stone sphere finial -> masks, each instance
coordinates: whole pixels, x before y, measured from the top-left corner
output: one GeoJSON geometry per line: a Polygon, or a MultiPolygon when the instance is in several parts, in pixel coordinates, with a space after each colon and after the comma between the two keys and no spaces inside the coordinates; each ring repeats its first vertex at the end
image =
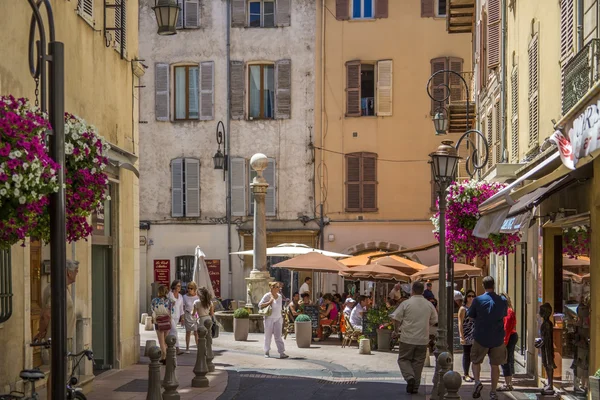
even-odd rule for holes
{"type": "Polygon", "coordinates": [[[457,393],[461,386],[461,376],[458,372],[454,371],[450,371],[443,375],[443,377],[444,385],[447,391],[451,393],[457,393]]]}
{"type": "Polygon", "coordinates": [[[257,153],[251,157],[250,164],[252,168],[253,169],[259,173],[259,175],[262,175],[262,171],[263,171],[267,168],[268,164],[268,157],[261,153],[257,153]]]}
{"type": "Polygon", "coordinates": [[[450,368],[453,363],[451,354],[447,352],[442,352],[438,357],[437,361],[441,368],[451,369],[450,368]]]}
{"type": "Polygon", "coordinates": [[[165,340],[166,344],[172,346],[174,346],[177,340],[175,336],[173,335],[168,335],[165,340]]]}
{"type": "Polygon", "coordinates": [[[159,360],[161,356],[162,353],[160,347],[156,346],[152,346],[148,351],[148,357],[152,360],[159,360]]]}

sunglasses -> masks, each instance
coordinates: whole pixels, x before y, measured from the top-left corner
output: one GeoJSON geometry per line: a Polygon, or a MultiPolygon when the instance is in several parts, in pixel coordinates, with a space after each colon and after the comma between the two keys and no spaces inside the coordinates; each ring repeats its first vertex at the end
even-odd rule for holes
{"type": "Polygon", "coordinates": [[[472,295],[469,295],[465,297],[469,298],[473,298],[476,296],[472,295]]]}

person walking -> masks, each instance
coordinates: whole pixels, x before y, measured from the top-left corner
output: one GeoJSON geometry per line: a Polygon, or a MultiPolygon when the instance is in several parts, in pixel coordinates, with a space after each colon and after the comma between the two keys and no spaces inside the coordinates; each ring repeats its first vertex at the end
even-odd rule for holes
{"type": "Polygon", "coordinates": [[[471,306],[476,295],[472,289],[468,289],[466,293],[464,304],[459,308],[458,317],[459,323],[458,325],[460,337],[460,342],[463,348],[462,364],[464,373],[463,377],[463,381],[468,382],[472,382],[473,380],[469,374],[471,363],[471,348],[474,340],[473,336],[474,330],[474,320],[467,315],[468,311],[471,306]]]}
{"type": "Polygon", "coordinates": [[[180,350],[179,340],[178,336],[177,327],[178,324],[184,324],[184,317],[183,296],[180,294],[182,285],[180,280],[174,280],[171,284],[171,290],[169,293],[169,298],[173,304],[171,316],[172,324],[171,330],[168,334],[175,336],[176,340],[175,347],[176,345],[176,354],[179,355],[183,354],[184,352],[180,350]]]}
{"type": "Polygon", "coordinates": [[[196,346],[198,345],[197,322],[197,316],[194,310],[194,302],[199,299],[197,292],[198,286],[194,281],[190,281],[187,286],[187,293],[183,295],[184,315],[184,323],[186,331],[186,353],[189,354],[189,344],[191,335],[193,334],[195,339],[196,346]]]}
{"type": "Polygon", "coordinates": [[[506,363],[507,357],[506,347],[504,344],[504,318],[507,314],[508,307],[506,299],[495,293],[495,283],[493,277],[487,276],[483,278],[483,285],[485,293],[475,298],[467,313],[467,316],[474,319],[474,341],[471,350],[471,360],[473,364],[473,371],[475,382],[473,394],[473,398],[480,398],[483,385],[480,380],[481,368],[481,364],[487,354],[491,367],[491,390],[489,396],[489,400],[498,400],[496,390],[499,378],[499,366],[506,363]]]}
{"type": "Polygon", "coordinates": [[[265,337],[264,346],[264,352],[265,358],[270,358],[270,353],[271,341],[273,336],[281,359],[289,358],[289,356],[285,354],[285,346],[282,337],[282,328],[283,324],[282,311],[282,297],[280,293],[280,286],[278,282],[269,282],[270,292],[266,293],[260,301],[258,306],[261,309],[271,306],[271,315],[265,316],[264,325],[264,333],[265,337]]]}
{"type": "MultiPolygon", "coordinates": [[[[194,308],[193,312],[197,315],[197,326],[204,326],[204,321],[207,319],[211,319],[214,314],[214,307],[212,303],[212,299],[210,293],[206,287],[201,287],[198,291],[198,299],[194,303],[194,308]]],[[[208,333],[210,336],[211,332],[208,333]]]]}
{"type": "Polygon", "coordinates": [[[166,342],[166,337],[170,332],[172,324],[171,317],[173,304],[168,296],[169,290],[165,285],[159,285],[157,292],[157,297],[152,300],[151,305],[151,310],[159,345],[161,349],[161,363],[165,364],[165,360],[167,347],[166,342]]]}
{"type": "Polygon", "coordinates": [[[518,335],[516,329],[517,320],[516,319],[516,315],[514,311],[510,297],[506,293],[500,294],[506,299],[508,307],[507,315],[504,319],[504,328],[505,332],[504,341],[507,351],[507,363],[502,365],[503,374],[505,382],[503,385],[498,388],[498,391],[513,391],[512,378],[515,372],[515,359],[514,357],[516,344],[518,340],[518,335]]]}
{"type": "Polygon", "coordinates": [[[412,296],[408,299],[402,302],[398,307],[390,316],[399,323],[400,329],[400,339],[398,361],[397,361],[402,374],[407,383],[406,391],[410,394],[417,394],[419,390],[419,386],[427,352],[427,347],[429,340],[429,331],[431,326],[435,325],[438,321],[437,313],[433,305],[423,296],[424,290],[424,286],[422,282],[414,282],[412,285],[412,296]]]}

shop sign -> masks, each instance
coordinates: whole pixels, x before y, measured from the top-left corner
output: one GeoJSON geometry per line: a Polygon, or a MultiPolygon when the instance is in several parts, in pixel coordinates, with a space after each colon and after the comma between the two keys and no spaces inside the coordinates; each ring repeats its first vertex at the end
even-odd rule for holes
{"type": "Polygon", "coordinates": [[[574,120],[567,136],[558,130],[550,137],[550,141],[554,143],[558,147],[561,159],[564,165],[571,169],[575,169],[579,160],[600,148],[600,100],[599,103],[591,105],[581,114],[574,120]]]}
{"type": "Polygon", "coordinates": [[[165,285],[169,288],[170,282],[170,260],[154,260],[154,282],[160,284],[165,285]]]}
{"type": "Polygon", "coordinates": [[[105,215],[104,204],[100,203],[98,207],[92,214],[92,221],[93,235],[99,236],[103,236],[105,233],[105,215]]]}
{"type": "Polygon", "coordinates": [[[221,260],[205,260],[213,289],[216,297],[220,297],[221,295],[220,291],[221,287],[221,260]]]}

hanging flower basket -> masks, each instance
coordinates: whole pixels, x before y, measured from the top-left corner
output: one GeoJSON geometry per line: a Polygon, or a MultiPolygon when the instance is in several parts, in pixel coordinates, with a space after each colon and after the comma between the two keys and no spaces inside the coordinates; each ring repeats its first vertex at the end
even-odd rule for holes
{"type": "Polygon", "coordinates": [[[584,225],[578,226],[563,229],[563,254],[567,255],[569,258],[576,259],[580,256],[588,256],[590,251],[590,243],[591,227],[584,225]]]}
{"type": "MultiPolygon", "coordinates": [[[[461,257],[469,259],[476,257],[486,258],[491,252],[503,255],[513,253],[519,241],[519,234],[493,234],[487,239],[475,237],[472,233],[479,217],[479,205],[502,189],[505,185],[498,183],[491,183],[472,180],[452,184],[448,189],[446,219],[446,245],[448,253],[455,262],[461,257]]],[[[431,219],[434,226],[434,234],[439,240],[439,210],[431,219]]]]}
{"type": "MultiPolygon", "coordinates": [[[[72,242],[86,238],[92,233],[93,229],[88,220],[92,213],[103,208],[105,199],[107,201],[106,190],[108,180],[104,171],[108,163],[107,153],[110,147],[103,138],[99,136],[95,127],[87,124],[84,120],[71,114],[65,113],[65,184],[67,241],[72,242]]],[[[46,211],[42,217],[44,221],[40,223],[36,235],[48,243],[50,239],[49,222],[49,215],[46,211]]]]}
{"type": "Polygon", "coordinates": [[[22,241],[34,231],[39,222],[39,218],[48,202],[48,195],[58,190],[56,173],[59,167],[48,155],[48,150],[45,143],[46,131],[51,129],[46,117],[36,107],[31,107],[25,98],[16,99],[12,96],[0,96],[0,248],[7,248],[16,243],[22,241]]]}

